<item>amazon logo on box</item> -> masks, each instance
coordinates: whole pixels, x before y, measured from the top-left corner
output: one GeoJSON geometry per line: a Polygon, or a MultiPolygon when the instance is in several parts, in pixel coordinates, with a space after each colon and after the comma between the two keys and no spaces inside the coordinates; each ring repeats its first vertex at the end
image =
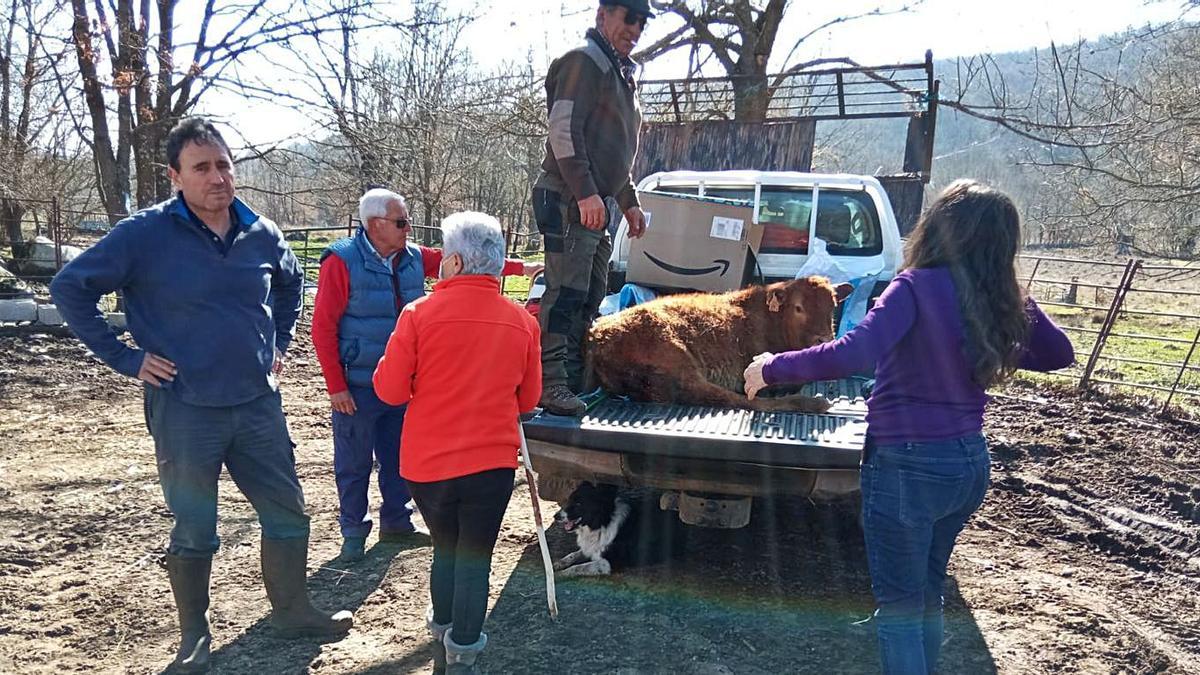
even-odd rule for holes
{"type": "Polygon", "coordinates": [[[721,292],[741,288],[754,279],[753,256],[757,254],[763,235],[763,225],[754,224],[751,205],[736,205],[727,200],[712,200],[693,196],[643,191],[639,197],[649,225],[643,237],[631,240],[626,282],[652,287],[721,292]]]}

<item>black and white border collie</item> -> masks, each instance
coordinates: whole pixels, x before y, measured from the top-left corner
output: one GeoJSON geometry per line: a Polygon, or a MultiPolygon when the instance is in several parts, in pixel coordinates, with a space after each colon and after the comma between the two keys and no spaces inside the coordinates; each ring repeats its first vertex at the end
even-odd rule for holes
{"type": "Polygon", "coordinates": [[[574,491],[555,519],[565,531],[575,535],[578,550],[557,561],[554,566],[560,577],[597,576],[636,566],[655,564],[682,555],[684,543],[684,527],[673,512],[664,512],[659,509],[656,500],[645,498],[629,498],[618,496],[617,487],[610,485],[596,485],[584,482],[574,491]]]}

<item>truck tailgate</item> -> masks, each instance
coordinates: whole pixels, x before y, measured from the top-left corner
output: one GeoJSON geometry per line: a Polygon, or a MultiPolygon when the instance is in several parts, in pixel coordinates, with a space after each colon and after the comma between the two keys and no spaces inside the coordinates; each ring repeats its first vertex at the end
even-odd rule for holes
{"type": "Polygon", "coordinates": [[[779,467],[811,469],[858,469],[866,426],[862,379],[850,379],[806,384],[799,392],[809,395],[822,394],[835,404],[827,414],[807,414],[795,412],[763,412],[676,405],[649,404],[608,397],[594,404],[581,419],[541,413],[523,424],[528,440],[601,451],[748,463],[779,467]]]}

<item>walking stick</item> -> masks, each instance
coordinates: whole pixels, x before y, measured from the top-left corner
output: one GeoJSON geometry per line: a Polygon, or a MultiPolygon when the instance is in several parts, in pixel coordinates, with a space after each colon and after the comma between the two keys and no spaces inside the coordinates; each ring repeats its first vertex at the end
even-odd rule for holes
{"type": "Polygon", "coordinates": [[[545,530],[541,513],[539,498],[535,475],[532,466],[522,423],[518,419],[518,428],[521,445],[521,455],[523,461],[531,498],[538,539],[545,570],[547,599],[550,616],[556,620],[558,614],[553,566],[545,534],[545,530]]]}

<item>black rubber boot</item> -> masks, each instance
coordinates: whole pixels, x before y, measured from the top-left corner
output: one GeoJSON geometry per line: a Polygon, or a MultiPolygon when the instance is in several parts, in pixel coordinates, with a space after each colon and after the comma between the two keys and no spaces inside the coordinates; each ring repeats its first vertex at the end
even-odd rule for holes
{"type": "Polygon", "coordinates": [[[315,608],[312,604],[306,588],[308,537],[291,539],[261,539],[261,560],[265,588],[272,607],[271,624],[283,637],[301,637],[334,636],[346,633],[354,625],[351,612],[343,610],[334,614],[315,608]]]}
{"type": "Polygon", "coordinates": [[[167,554],[165,558],[167,572],[178,612],[181,634],[180,647],[169,671],[179,673],[202,673],[208,671],[212,638],[207,613],[209,606],[209,586],[212,557],[188,558],[167,554]]]}

